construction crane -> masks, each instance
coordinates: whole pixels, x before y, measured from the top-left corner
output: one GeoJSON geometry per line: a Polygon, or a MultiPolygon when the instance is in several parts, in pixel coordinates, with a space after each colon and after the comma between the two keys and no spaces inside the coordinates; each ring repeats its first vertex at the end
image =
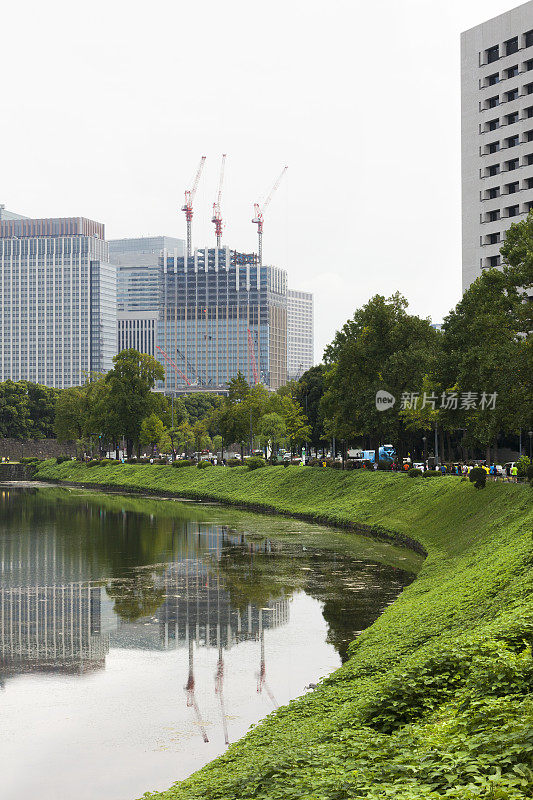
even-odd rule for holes
{"type": "Polygon", "coordinates": [[[187,242],[187,255],[189,258],[192,254],[192,235],[193,202],[196,193],[203,168],[206,160],[206,156],[202,156],[201,160],[192,183],[191,189],[185,190],[185,203],[182,207],[182,211],[184,211],[186,216],[187,232],[186,236],[187,242]]]}
{"type": "Polygon", "coordinates": [[[254,217],[251,221],[258,226],[258,254],[259,264],[262,265],[262,238],[263,232],[264,212],[270,203],[273,195],[279,186],[284,175],[289,166],[285,166],[274,184],[262,206],[258,203],[254,203],[254,217]]]}
{"type": "Polygon", "coordinates": [[[247,328],[248,344],[248,348],[249,358],[252,368],[254,379],[254,383],[257,385],[259,382],[259,378],[256,359],[255,356],[255,349],[253,343],[251,332],[249,328],[247,328]]]}
{"type": "Polygon", "coordinates": [[[185,363],[188,374],[192,374],[195,378],[197,384],[202,386],[203,382],[198,372],[194,368],[189,360],[179,348],[175,345],[175,349],[177,353],[184,362],[185,363]]]}
{"type": "Polygon", "coordinates": [[[214,224],[217,244],[217,248],[220,248],[221,244],[222,230],[223,226],[220,203],[221,204],[222,191],[224,176],[226,154],[222,154],[222,158],[218,189],[216,200],[213,204],[213,215],[211,220],[214,224]]]}
{"type": "Polygon", "coordinates": [[[192,385],[185,375],[181,371],[164,350],[160,346],[156,345],[156,349],[158,349],[161,353],[166,362],[172,366],[176,373],[180,375],[184,379],[186,383],[190,386],[192,385]]]}

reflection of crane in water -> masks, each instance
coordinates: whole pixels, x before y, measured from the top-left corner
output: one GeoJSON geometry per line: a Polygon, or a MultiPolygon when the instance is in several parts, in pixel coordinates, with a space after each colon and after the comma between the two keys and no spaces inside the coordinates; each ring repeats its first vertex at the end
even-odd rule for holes
{"type": "Polygon", "coordinates": [[[217,568],[217,628],[218,650],[218,655],[217,668],[215,678],[215,694],[218,695],[220,704],[225,745],[229,745],[229,737],[223,697],[224,665],[222,652],[221,629],[220,598],[220,573],[217,568]]]}
{"type": "Polygon", "coordinates": [[[224,735],[224,741],[227,746],[229,743],[229,739],[227,723],[224,704],[223,693],[224,667],[222,652],[222,645],[219,643],[218,659],[215,680],[215,693],[218,695],[221,708],[221,712],[224,735]]]}
{"type": "Polygon", "coordinates": [[[189,671],[187,685],[184,687],[187,693],[187,707],[193,707],[202,736],[204,742],[207,743],[209,741],[196,699],[195,694],[195,685],[193,659],[193,641],[191,636],[189,639],[189,671]]]}
{"type": "Polygon", "coordinates": [[[260,647],[260,669],[257,675],[258,680],[257,687],[257,693],[261,694],[264,687],[265,689],[275,709],[279,707],[274,696],[266,680],[266,665],[265,656],[264,635],[264,631],[262,623],[262,616],[263,610],[259,608],[259,625],[260,647]]]}

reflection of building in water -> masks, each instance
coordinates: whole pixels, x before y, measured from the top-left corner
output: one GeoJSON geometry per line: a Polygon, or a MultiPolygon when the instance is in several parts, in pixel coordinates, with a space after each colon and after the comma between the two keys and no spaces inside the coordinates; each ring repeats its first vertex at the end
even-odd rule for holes
{"type": "MultiPolygon", "coordinates": [[[[185,646],[191,640],[199,646],[221,647],[228,649],[242,641],[258,638],[263,630],[282,626],[289,622],[289,600],[283,596],[276,599],[270,598],[260,605],[250,602],[234,603],[219,564],[230,547],[237,553],[253,556],[258,552],[272,552],[272,542],[251,543],[242,535],[230,532],[226,526],[206,525],[188,521],[185,526],[186,533],[172,554],[173,561],[153,572],[153,590],[161,592],[165,599],[156,612],[157,625],[146,625],[146,617],[136,622],[117,620],[117,630],[111,633],[111,645],[124,648],[169,649],[185,646]]],[[[248,577],[248,586],[257,584],[248,577]]],[[[241,574],[237,565],[235,574],[241,574]]]]}
{"type": "Polygon", "coordinates": [[[179,646],[192,639],[199,645],[229,648],[241,641],[258,638],[263,630],[288,624],[289,618],[289,600],[284,597],[268,600],[262,608],[249,602],[242,610],[232,605],[229,591],[217,572],[205,561],[191,558],[171,565],[164,572],[164,590],[167,598],[158,613],[160,636],[165,647],[179,646]]]}
{"type": "Polygon", "coordinates": [[[77,556],[71,558],[58,547],[55,536],[20,536],[0,541],[0,670],[3,674],[37,670],[50,671],[82,672],[104,666],[105,656],[109,648],[108,636],[101,631],[101,587],[89,585],[83,578],[83,561],[77,556]]]}

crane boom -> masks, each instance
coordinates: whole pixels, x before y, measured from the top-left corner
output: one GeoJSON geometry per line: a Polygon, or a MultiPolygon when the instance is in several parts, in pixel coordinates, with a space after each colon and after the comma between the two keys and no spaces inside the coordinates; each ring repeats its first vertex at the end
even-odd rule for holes
{"type": "Polygon", "coordinates": [[[213,204],[213,212],[212,221],[215,225],[215,231],[218,249],[221,245],[222,227],[223,227],[221,211],[221,206],[220,208],[221,201],[225,167],[226,154],[222,154],[222,158],[218,189],[216,200],[213,204]]]}
{"type": "Polygon", "coordinates": [[[264,212],[270,203],[273,195],[279,186],[289,166],[285,166],[272,187],[266,199],[262,205],[258,203],[254,203],[254,217],[251,221],[258,226],[258,250],[259,264],[262,265],[262,241],[264,217],[264,212]]]}
{"type": "Polygon", "coordinates": [[[161,353],[166,362],[170,364],[174,368],[175,372],[181,376],[190,387],[192,385],[185,375],[181,372],[177,366],[168,355],[160,346],[156,345],[156,349],[158,349],[161,353]]]}
{"type": "Polygon", "coordinates": [[[191,256],[192,252],[192,244],[191,240],[193,211],[193,202],[198,186],[203,168],[206,160],[206,156],[202,156],[190,189],[185,190],[185,202],[182,208],[186,215],[187,231],[187,256],[191,256]]]}

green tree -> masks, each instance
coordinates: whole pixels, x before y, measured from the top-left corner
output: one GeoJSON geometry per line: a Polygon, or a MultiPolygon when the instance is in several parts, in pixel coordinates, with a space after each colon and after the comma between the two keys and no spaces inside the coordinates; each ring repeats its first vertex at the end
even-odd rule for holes
{"type": "Polygon", "coordinates": [[[239,370],[237,375],[228,382],[228,398],[230,403],[234,403],[237,401],[242,401],[248,394],[250,390],[250,387],[243,374],[239,370]]]}
{"type": "Polygon", "coordinates": [[[31,427],[31,423],[27,390],[24,382],[15,382],[10,379],[0,384],[0,436],[3,438],[13,438],[20,439],[28,437],[31,427]]]}
{"type": "Polygon", "coordinates": [[[64,389],[60,392],[56,402],[56,406],[54,428],[55,433],[59,441],[80,440],[85,435],[87,424],[87,396],[86,387],[79,387],[77,386],[64,389]]]}
{"type": "Polygon", "coordinates": [[[523,294],[514,281],[523,278],[523,272],[492,269],[484,271],[465,293],[456,307],[444,320],[441,358],[438,365],[437,377],[443,387],[455,386],[460,396],[469,393],[477,399],[475,407],[453,409],[447,416],[448,424],[465,429],[465,443],[487,449],[487,460],[491,460],[489,449],[495,443],[500,432],[512,433],[531,425],[533,401],[531,376],[533,372],[531,360],[532,345],[531,336],[524,336],[525,319],[523,294]],[[495,398],[495,403],[482,401],[484,397],[495,398]]]}
{"type": "Polygon", "coordinates": [[[406,313],[407,301],[398,293],[389,298],[376,295],[345,324],[325,351],[326,375],[322,406],[328,432],[339,439],[352,440],[367,434],[376,450],[380,443],[391,441],[401,456],[404,450],[406,438],[405,424],[400,413],[400,401],[402,393],[416,391],[421,385],[425,374],[433,374],[439,348],[438,334],[428,321],[406,313]],[[395,406],[383,412],[377,410],[375,400],[378,389],[388,391],[397,399],[395,406]]]}
{"type": "Polygon", "coordinates": [[[310,440],[312,446],[317,450],[324,439],[324,425],[323,412],[321,403],[324,392],[325,380],[325,368],[322,363],[307,370],[295,384],[293,390],[294,399],[299,402],[305,413],[311,427],[310,440]]]}
{"type": "Polygon", "coordinates": [[[286,435],[286,426],[283,418],[279,413],[271,412],[263,415],[259,422],[259,433],[262,444],[266,447],[270,447],[272,456],[276,455],[279,446],[286,435]]]}
{"type": "Polygon", "coordinates": [[[57,389],[26,381],[25,384],[28,400],[28,409],[30,424],[30,429],[29,434],[31,438],[38,439],[48,438],[54,435],[54,425],[56,404],[60,391],[57,389]]]}
{"type": "Polygon", "coordinates": [[[140,443],[146,445],[150,445],[152,453],[158,447],[159,447],[165,435],[166,430],[162,421],[155,413],[153,413],[144,419],[141,425],[140,434],[140,443]]]}
{"type": "Polygon", "coordinates": [[[176,440],[180,450],[180,452],[184,452],[186,456],[189,454],[190,449],[194,446],[195,440],[195,436],[192,428],[189,423],[186,421],[180,424],[176,430],[176,440]]]}
{"type": "Polygon", "coordinates": [[[140,353],[133,349],[121,351],[113,360],[114,368],[104,377],[109,390],[108,400],[109,409],[113,414],[117,431],[126,438],[128,456],[131,456],[134,443],[138,446],[142,421],[147,417],[161,409],[161,400],[152,391],[157,380],[164,380],[164,368],[156,359],[149,355],[140,353]]]}

